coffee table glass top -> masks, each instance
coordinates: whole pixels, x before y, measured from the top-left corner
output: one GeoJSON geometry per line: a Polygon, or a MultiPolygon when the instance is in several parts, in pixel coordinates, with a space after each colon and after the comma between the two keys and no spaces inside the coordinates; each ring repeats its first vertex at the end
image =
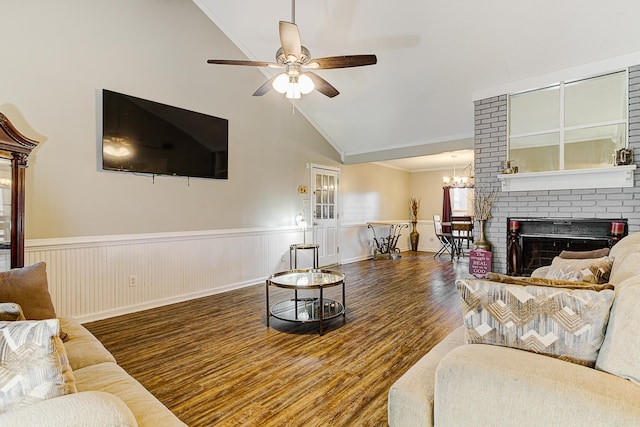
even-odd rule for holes
{"type": "Polygon", "coordinates": [[[269,278],[269,282],[273,285],[278,287],[296,289],[315,289],[325,287],[335,286],[342,283],[345,277],[343,273],[330,270],[318,269],[310,269],[306,270],[293,270],[276,273],[269,278]]]}

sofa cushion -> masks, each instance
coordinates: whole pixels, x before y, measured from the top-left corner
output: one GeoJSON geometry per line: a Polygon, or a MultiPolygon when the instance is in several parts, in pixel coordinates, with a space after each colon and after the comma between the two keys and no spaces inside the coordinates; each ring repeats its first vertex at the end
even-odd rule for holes
{"type": "Polygon", "coordinates": [[[79,323],[75,320],[70,318],[59,318],[61,326],[67,332],[68,338],[64,343],[72,369],[75,371],[86,366],[107,362],[115,363],[116,361],[112,354],[108,351],[100,341],[79,323]]]}
{"type": "Polygon", "coordinates": [[[640,386],[640,276],[635,276],[622,283],[613,304],[605,338],[596,363],[596,368],[627,379],[640,386]]]}
{"type": "Polygon", "coordinates": [[[640,247],[640,232],[636,232],[625,237],[618,242],[612,247],[610,252],[609,257],[613,259],[614,263],[612,271],[612,276],[616,268],[616,265],[621,265],[626,257],[631,254],[638,252],[638,248],[640,247]]]}
{"type": "Polygon", "coordinates": [[[130,410],[122,400],[111,394],[102,392],[81,392],[46,400],[26,407],[14,410],[9,413],[0,414],[0,425],[4,427],[23,427],[27,426],[52,427],[87,426],[96,427],[133,427],[137,426],[136,420],[130,410]]]}
{"type": "Polygon", "coordinates": [[[466,328],[467,342],[472,343],[491,344],[522,349],[555,357],[587,366],[594,366],[604,335],[614,294],[612,290],[595,291],[578,289],[574,290],[540,286],[523,286],[498,283],[485,280],[457,280],[456,284],[462,300],[463,317],[466,328]]]}
{"type": "Polygon", "coordinates": [[[546,275],[546,278],[573,281],[578,281],[602,284],[608,282],[611,269],[611,261],[608,256],[594,259],[566,259],[558,257],[554,257],[551,266],[546,275]]]}
{"type": "Polygon", "coordinates": [[[640,265],[640,251],[626,255],[619,263],[617,259],[615,259],[610,278],[610,282],[616,285],[616,286],[631,277],[640,274],[640,268],[637,267],[640,265]]]}
{"type": "Polygon", "coordinates": [[[458,347],[445,356],[438,367],[435,381],[434,426],[489,426],[512,427],[569,426],[640,426],[640,388],[621,378],[578,365],[516,349],[485,345],[468,345],[458,347]]]}
{"type": "Polygon", "coordinates": [[[535,285],[552,287],[556,287],[568,289],[584,289],[596,291],[600,291],[606,289],[614,289],[614,286],[608,283],[604,284],[597,284],[586,282],[579,282],[556,279],[551,279],[539,277],[517,277],[504,275],[497,273],[490,272],[485,277],[486,280],[503,283],[525,286],[535,285]]]}
{"type": "Polygon", "coordinates": [[[390,426],[433,426],[434,382],[436,369],[442,358],[453,349],[465,344],[464,326],[460,326],[435,346],[396,381],[389,390],[388,397],[388,422],[390,426]]]}
{"type": "Polygon", "coordinates": [[[22,321],[0,322],[0,412],[5,412],[44,400],[77,392],[72,371],[69,365],[64,346],[59,337],[59,324],[57,319],[51,319],[40,321],[22,321]]]}
{"type": "Polygon", "coordinates": [[[75,371],[76,380],[78,391],[102,391],[113,394],[123,400],[130,409],[139,425],[146,426],[186,426],[175,415],[138,382],[115,363],[103,363],[85,367],[75,371]]]}

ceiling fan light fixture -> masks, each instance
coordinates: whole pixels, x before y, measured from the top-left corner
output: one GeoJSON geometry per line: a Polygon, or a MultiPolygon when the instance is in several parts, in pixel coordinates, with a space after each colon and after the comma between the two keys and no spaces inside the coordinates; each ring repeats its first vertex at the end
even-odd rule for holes
{"type": "Polygon", "coordinates": [[[315,85],[311,78],[307,75],[305,74],[301,74],[298,78],[298,82],[300,86],[300,92],[303,94],[307,94],[311,92],[315,89],[315,85]]]}
{"type": "Polygon", "coordinates": [[[281,74],[277,76],[275,80],[272,83],[272,87],[278,92],[283,94],[287,92],[289,85],[289,76],[285,73],[281,73],[281,74]]]}
{"type": "Polygon", "coordinates": [[[303,74],[299,76],[293,76],[286,73],[282,73],[275,78],[272,83],[272,87],[278,92],[284,94],[289,99],[300,99],[302,94],[307,94],[314,90],[315,86],[312,80],[309,76],[303,74]]]}
{"type": "Polygon", "coordinates": [[[291,77],[290,76],[289,85],[286,92],[286,98],[291,99],[300,99],[301,97],[301,87],[299,83],[298,82],[298,78],[296,77],[291,77]]]}

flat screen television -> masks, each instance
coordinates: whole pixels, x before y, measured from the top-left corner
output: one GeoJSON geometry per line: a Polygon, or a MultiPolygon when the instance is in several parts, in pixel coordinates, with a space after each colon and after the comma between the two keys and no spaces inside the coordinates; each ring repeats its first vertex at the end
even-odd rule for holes
{"type": "Polygon", "coordinates": [[[102,130],[102,166],[104,170],[122,171],[152,174],[220,179],[228,179],[228,120],[131,96],[103,89],[102,94],[103,117],[102,130]]]}

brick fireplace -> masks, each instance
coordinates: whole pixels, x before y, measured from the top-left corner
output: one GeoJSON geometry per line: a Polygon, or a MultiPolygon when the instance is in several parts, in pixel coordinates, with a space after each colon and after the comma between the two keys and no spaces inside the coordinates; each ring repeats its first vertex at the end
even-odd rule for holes
{"type": "MultiPolygon", "coordinates": [[[[501,169],[501,162],[507,159],[507,95],[501,95],[475,101],[475,119],[474,136],[475,158],[475,186],[482,185],[490,187],[497,191],[497,196],[492,209],[492,218],[488,220],[485,229],[487,239],[492,243],[493,259],[492,271],[507,274],[507,246],[509,235],[508,222],[510,218],[529,219],[547,219],[570,220],[586,218],[600,219],[606,222],[625,219],[627,225],[625,229],[630,233],[640,231],[640,168],[635,172],[633,187],[597,189],[576,189],[521,191],[501,191],[501,186],[497,177],[501,169]]],[[[640,66],[629,67],[628,147],[633,150],[636,165],[640,160],[640,66]]]]}
{"type": "Polygon", "coordinates": [[[575,251],[584,251],[612,247],[619,239],[627,234],[627,219],[600,219],[532,218],[510,218],[508,220],[509,236],[507,240],[507,273],[513,275],[520,275],[529,276],[536,268],[551,264],[554,257],[564,250],[575,251]]]}

